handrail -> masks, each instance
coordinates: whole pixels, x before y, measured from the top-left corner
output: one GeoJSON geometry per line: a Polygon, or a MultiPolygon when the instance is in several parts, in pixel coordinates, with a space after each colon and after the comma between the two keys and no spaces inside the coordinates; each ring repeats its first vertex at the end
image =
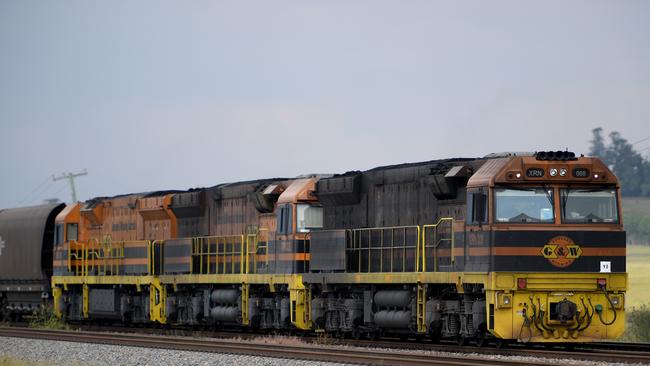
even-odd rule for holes
{"type": "Polygon", "coordinates": [[[359,251],[358,266],[358,271],[361,272],[362,266],[362,259],[361,252],[367,251],[368,255],[368,273],[371,269],[372,257],[371,253],[374,251],[380,251],[379,272],[384,272],[382,254],[384,250],[390,250],[390,272],[393,272],[394,266],[394,253],[395,249],[402,249],[402,271],[405,271],[406,265],[406,249],[413,248],[416,252],[416,260],[415,267],[418,268],[418,257],[421,234],[421,228],[417,225],[410,225],[406,226],[394,226],[384,227],[366,228],[348,229],[347,232],[352,243],[352,247],[345,250],[359,251]],[[407,245],[407,230],[415,230],[416,232],[414,245],[407,245]],[[380,247],[372,247],[372,237],[374,232],[380,233],[380,247]],[[390,230],[390,246],[386,247],[384,244],[384,233],[390,230]],[[361,240],[364,233],[368,233],[367,248],[361,248],[361,240]],[[400,246],[395,246],[395,234],[400,231],[402,237],[400,246]]]}
{"type": "Polygon", "coordinates": [[[242,261],[245,254],[245,237],[242,233],[241,235],[230,235],[210,236],[196,237],[192,238],[192,252],[191,257],[199,257],[199,274],[210,274],[210,269],[211,259],[214,258],[215,262],[215,274],[231,274],[235,274],[235,267],[234,256],[238,254],[240,257],[240,269],[239,273],[243,273],[242,261]],[[222,273],[219,270],[220,257],[224,263],[222,273]],[[230,258],[230,271],[227,271],[227,258],[230,258]],[[239,251],[234,250],[234,245],[240,243],[239,251]],[[219,244],[223,244],[223,251],[219,251],[219,244]],[[204,272],[203,265],[205,259],[207,269],[204,272]],[[214,253],[211,249],[212,244],[216,244],[214,253]],[[227,245],[230,245],[231,251],[227,250],[227,245]],[[204,250],[207,243],[207,251],[204,250]]]}
{"type": "Polygon", "coordinates": [[[389,271],[393,272],[395,265],[395,250],[402,250],[402,260],[401,267],[403,272],[406,268],[406,249],[415,250],[415,272],[427,272],[427,249],[434,249],[434,271],[438,271],[438,249],[443,242],[450,242],[451,250],[450,260],[453,266],[455,262],[454,252],[455,248],[455,239],[453,231],[453,217],[442,217],[434,224],[366,228],[346,229],[346,250],[358,253],[357,271],[361,272],[367,260],[367,271],[372,271],[373,258],[373,253],[380,252],[379,265],[379,272],[389,271]],[[390,268],[384,268],[384,252],[390,252],[390,268]],[[411,242],[407,242],[407,230],[414,230],[416,239],[411,242]],[[441,236],[441,230],[448,223],[449,237],[441,236]],[[433,228],[433,244],[427,244],[427,235],[433,228]],[[362,252],[367,252],[367,258],[362,258],[362,252]]]}
{"type": "Polygon", "coordinates": [[[453,229],[453,217],[444,217],[440,218],[436,224],[427,224],[422,226],[422,272],[426,272],[426,250],[427,246],[426,241],[426,232],[428,228],[434,228],[434,245],[430,248],[433,248],[434,252],[434,272],[438,272],[438,261],[437,250],[441,243],[447,241],[451,241],[451,260],[452,266],[455,262],[454,250],[455,248],[455,241],[453,229]],[[438,230],[440,226],[444,222],[450,222],[450,238],[442,238],[438,239],[438,230]]]}
{"type": "Polygon", "coordinates": [[[67,260],[67,268],[68,272],[72,272],[71,260],[72,250],[72,245],[70,241],[67,242],[68,246],[67,251],[68,251],[67,260]]]}
{"type": "Polygon", "coordinates": [[[85,242],[80,243],[76,240],[68,240],[68,272],[73,272],[73,266],[72,259],[74,258],[75,261],[74,266],[74,275],[77,276],[81,275],[81,276],[85,275],[84,271],[86,258],[86,251],[85,242]],[[77,246],[81,245],[81,253],[77,246]],[[75,248],[74,253],[72,248],[74,244],[75,248]],[[81,264],[77,263],[81,259],[81,264]]]}
{"type": "Polygon", "coordinates": [[[151,258],[150,256],[151,262],[151,268],[150,275],[152,276],[156,276],[156,264],[155,257],[156,259],[155,250],[156,244],[158,244],[161,248],[161,260],[162,258],[162,249],[164,242],[165,241],[159,240],[155,240],[153,241],[149,241],[150,245],[149,245],[151,252],[151,258]]]}
{"type": "MultiPolygon", "coordinates": [[[[87,248],[86,249],[86,260],[84,264],[85,272],[87,276],[89,272],[89,259],[92,260],[93,258],[97,259],[101,259],[98,252],[93,250],[94,248],[93,244],[91,243],[96,243],[98,248],[99,246],[99,242],[96,238],[92,238],[88,240],[89,244],[87,248]],[[90,251],[90,253],[87,252],[90,251]]],[[[92,261],[91,268],[91,269],[94,273],[95,267],[95,261],[92,261]]],[[[99,269],[99,264],[98,267],[99,269]]]]}
{"type": "MultiPolygon", "coordinates": [[[[149,241],[147,243],[147,265],[148,273],[149,275],[153,275],[153,263],[152,265],[153,258],[152,247],[152,243],[153,242],[149,241]]],[[[190,260],[190,264],[191,266],[191,262],[190,260]]]]}
{"type": "Polygon", "coordinates": [[[257,228],[257,231],[254,233],[250,233],[246,235],[245,262],[245,269],[243,273],[247,274],[252,273],[257,273],[257,259],[258,253],[257,253],[260,248],[264,248],[265,261],[268,266],[268,228],[257,228]],[[267,235],[266,239],[264,246],[259,246],[261,233],[265,233],[267,235]],[[251,267],[251,253],[252,255],[252,270],[251,267]]]}
{"type": "MultiPolygon", "coordinates": [[[[94,275],[97,269],[98,274],[104,276],[108,275],[108,269],[111,275],[115,275],[119,273],[120,264],[119,260],[124,259],[124,244],[130,242],[143,242],[141,241],[130,241],[112,242],[110,236],[105,236],[103,242],[100,242],[98,238],[90,238],[87,242],[83,242],[81,271],[75,270],[75,275],[81,275],[85,276],[94,275]]],[[[78,246],[79,242],[74,241],[70,246],[69,262],[71,258],[79,259],[79,249],[77,248],[75,253],[71,253],[71,249],[73,244],[78,246]]],[[[69,263],[69,271],[72,272],[72,267],[69,263]]]]}

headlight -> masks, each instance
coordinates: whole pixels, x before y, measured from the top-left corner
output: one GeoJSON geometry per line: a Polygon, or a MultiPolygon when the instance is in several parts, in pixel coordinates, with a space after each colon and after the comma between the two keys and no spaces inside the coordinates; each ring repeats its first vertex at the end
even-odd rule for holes
{"type": "Polygon", "coordinates": [[[615,309],[622,309],[623,307],[624,299],[624,295],[620,294],[616,295],[610,295],[610,299],[615,309]]]}
{"type": "Polygon", "coordinates": [[[498,293],[497,296],[497,309],[510,308],[512,307],[512,300],[513,302],[512,294],[498,293]]]}
{"type": "Polygon", "coordinates": [[[561,177],[565,177],[567,174],[567,170],[563,168],[561,169],[560,170],[560,175],[561,177]]]}
{"type": "Polygon", "coordinates": [[[557,176],[558,170],[555,168],[551,168],[553,169],[550,169],[549,173],[551,177],[553,177],[557,176]]]}

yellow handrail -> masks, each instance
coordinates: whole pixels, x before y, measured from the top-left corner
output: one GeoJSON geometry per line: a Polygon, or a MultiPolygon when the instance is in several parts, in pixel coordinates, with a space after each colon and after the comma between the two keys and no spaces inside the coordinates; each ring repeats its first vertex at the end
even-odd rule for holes
{"type": "MultiPolygon", "coordinates": [[[[360,253],[364,251],[368,251],[368,272],[370,272],[372,260],[372,250],[379,250],[380,254],[380,265],[379,272],[383,272],[383,258],[381,253],[385,250],[390,249],[390,272],[394,271],[394,253],[395,249],[402,249],[402,271],[406,271],[406,249],[416,249],[415,267],[418,268],[418,258],[421,234],[421,228],[417,225],[411,225],[407,226],[396,226],[368,228],[348,229],[348,233],[352,242],[352,250],[360,253]],[[374,231],[380,233],[380,245],[377,249],[372,247],[372,235],[374,231]],[[407,230],[415,230],[416,233],[414,245],[407,245],[407,230]],[[390,246],[384,247],[384,232],[390,231],[390,246]],[[361,248],[361,240],[364,233],[368,233],[368,237],[367,248],[361,248]],[[395,246],[395,234],[400,235],[401,230],[401,246],[395,246]]],[[[362,266],[362,256],[359,255],[358,264],[358,271],[361,272],[362,266]]]]}
{"type": "Polygon", "coordinates": [[[213,257],[215,262],[215,274],[235,274],[235,266],[234,255],[240,255],[239,261],[240,263],[239,274],[244,273],[243,260],[246,252],[244,247],[246,242],[244,234],[239,235],[230,235],[214,236],[196,237],[192,238],[192,258],[198,257],[199,261],[199,274],[210,274],[210,265],[213,257]],[[227,258],[230,258],[230,271],[227,267],[227,258]],[[234,250],[235,244],[239,244],[239,251],[234,250]],[[219,263],[223,263],[223,270],[220,272],[219,263]],[[203,265],[204,260],[206,263],[206,268],[204,272],[203,265]],[[216,251],[210,250],[213,244],[216,251]],[[219,250],[220,244],[223,246],[223,250],[219,250]],[[230,250],[227,250],[228,246],[230,246],[230,250]]]}
{"type": "Polygon", "coordinates": [[[75,276],[81,276],[85,275],[84,271],[86,258],[86,251],[85,242],[81,243],[81,252],[78,247],[80,244],[77,240],[69,240],[68,243],[68,272],[73,272],[75,276]],[[76,260],[75,261],[74,266],[74,273],[73,268],[72,259],[76,260]],[[73,252],[73,245],[75,246],[74,253],[73,252]],[[77,262],[81,259],[81,263],[77,262]]]}
{"type": "Polygon", "coordinates": [[[148,246],[150,247],[151,255],[150,257],[151,261],[151,268],[150,275],[155,276],[156,274],[156,262],[155,257],[156,259],[155,250],[156,244],[160,245],[161,251],[161,260],[162,258],[162,250],[164,242],[165,241],[159,240],[155,240],[148,243],[150,243],[148,246]]]}
{"type": "Polygon", "coordinates": [[[426,241],[426,233],[428,228],[434,228],[434,244],[432,247],[434,251],[434,272],[438,272],[438,261],[437,250],[440,244],[444,241],[451,241],[451,260],[452,266],[455,262],[454,252],[455,246],[455,242],[453,228],[453,217],[444,217],[440,218],[436,224],[428,224],[422,226],[422,272],[426,272],[426,250],[427,246],[426,241]],[[450,234],[450,238],[444,238],[438,239],[438,230],[443,222],[449,222],[450,234]]]}
{"type": "Polygon", "coordinates": [[[86,249],[86,259],[85,264],[84,266],[86,275],[90,274],[89,273],[89,265],[88,260],[92,260],[92,264],[90,265],[91,269],[94,273],[95,267],[95,261],[91,259],[95,259],[99,260],[100,258],[99,253],[96,251],[94,249],[93,243],[96,243],[98,248],[99,246],[99,242],[96,238],[92,238],[88,240],[88,246],[86,249]]]}

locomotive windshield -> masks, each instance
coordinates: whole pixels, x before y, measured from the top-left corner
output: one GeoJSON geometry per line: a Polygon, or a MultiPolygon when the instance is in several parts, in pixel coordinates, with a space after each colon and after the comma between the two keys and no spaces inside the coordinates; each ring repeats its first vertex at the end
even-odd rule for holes
{"type": "Polygon", "coordinates": [[[497,188],[494,190],[495,194],[495,222],[500,223],[554,223],[553,192],[551,189],[539,188],[509,188],[497,188]]]}
{"type": "Polygon", "coordinates": [[[613,188],[601,188],[591,189],[562,189],[560,194],[561,200],[562,222],[567,223],[618,223],[618,213],[616,195],[616,190],[613,188]]]}

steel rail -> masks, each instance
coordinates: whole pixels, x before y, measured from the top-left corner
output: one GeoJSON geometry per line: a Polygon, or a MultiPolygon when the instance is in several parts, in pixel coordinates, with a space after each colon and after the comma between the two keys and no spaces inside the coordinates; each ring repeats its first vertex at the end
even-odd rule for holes
{"type": "Polygon", "coordinates": [[[614,348],[611,343],[601,345],[597,343],[589,344],[570,344],[568,350],[562,346],[547,349],[548,345],[532,345],[516,344],[502,348],[497,348],[470,346],[458,346],[452,343],[431,344],[411,342],[381,341],[361,341],[348,342],[351,346],[370,347],[426,350],[430,351],[460,353],[470,353],[490,355],[530,357],[557,359],[563,359],[606,362],[615,363],[637,363],[650,364],[650,344],[638,344],[636,348],[624,347],[625,343],[621,343],[621,348],[614,348]]]}
{"type": "MultiPolygon", "coordinates": [[[[564,349],[562,344],[551,349],[541,348],[549,345],[540,344],[534,345],[515,344],[501,348],[469,346],[459,346],[452,342],[435,344],[412,341],[401,341],[389,339],[379,340],[362,340],[329,338],[325,340],[329,346],[345,346],[365,348],[383,348],[397,351],[412,350],[438,352],[529,357],[594,361],[640,363],[650,363],[650,344],[642,343],[629,343],[617,342],[570,344],[568,349],[564,349]]],[[[244,333],[233,331],[202,331],[183,329],[138,328],[108,325],[79,325],[76,329],[94,333],[117,332],[123,334],[133,334],[159,337],[180,337],[232,339],[234,337],[247,340],[266,337],[260,334],[244,333]]],[[[306,336],[299,338],[308,344],[320,346],[318,338],[306,336]]],[[[26,324],[17,323],[12,325],[25,328],[26,324]]]]}
{"type": "Polygon", "coordinates": [[[16,328],[0,327],[0,336],[75,342],[93,343],[192,351],[237,354],[270,357],[356,364],[421,366],[426,365],[440,365],[457,366],[480,365],[490,366],[503,365],[549,365],[548,362],[534,362],[517,360],[491,359],[473,356],[451,355],[434,355],[414,354],[402,351],[389,351],[319,347],[312,345],[302,345],[262,344],[230,340],[214,339],[207,340],[185,337],[168,337],[133,334],[118,334],[97,332],[50,330],[31,328],[16,328]]]}

